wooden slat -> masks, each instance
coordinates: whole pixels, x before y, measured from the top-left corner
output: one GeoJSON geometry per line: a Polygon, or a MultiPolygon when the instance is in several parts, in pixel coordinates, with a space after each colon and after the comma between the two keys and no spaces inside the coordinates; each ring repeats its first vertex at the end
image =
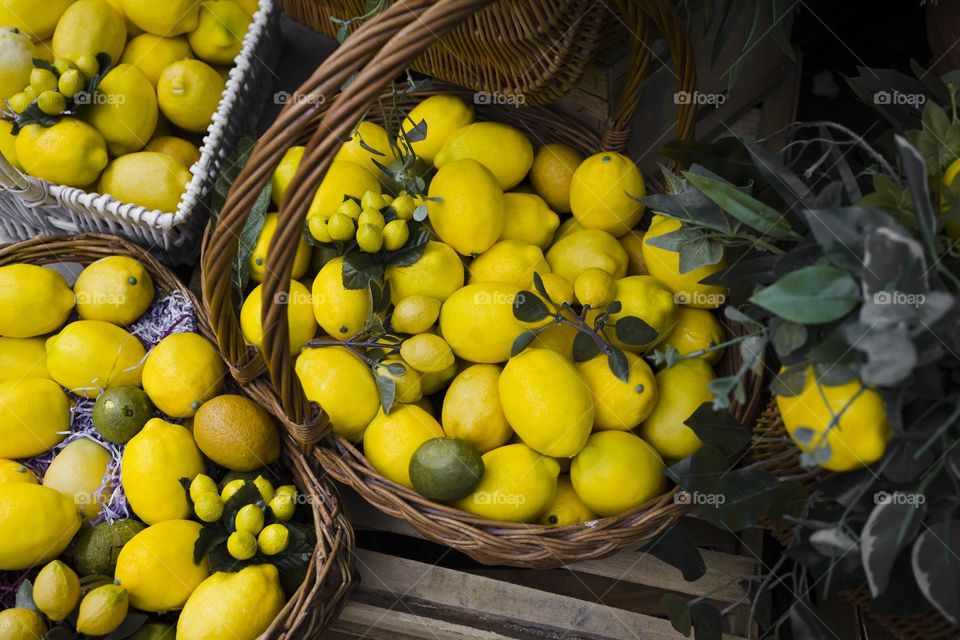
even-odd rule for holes
{"type": "Polygon", "coordinates": [[[426,637],[441,638],[445,640],[498,640],[510,638],[495,632],[475,628],[417,615],[394,609],[392,610],[357,602],[350,602],[344,609],[339,618],[332,624],[329,636],[337,635],[368,640],[420,640],[426,637]]]}

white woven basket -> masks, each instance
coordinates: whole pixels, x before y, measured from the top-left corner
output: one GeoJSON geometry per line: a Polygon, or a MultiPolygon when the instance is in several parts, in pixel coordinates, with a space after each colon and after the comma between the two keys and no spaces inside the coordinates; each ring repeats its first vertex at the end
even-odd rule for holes
{"type": "Polygon", "coordinates": [[[104,233],[124,237],[149,249],[166,262],[175,263],[194,262],[198,255],[199,241],[209,213],[205,199],[211,190],[222,166],[243,133],[255,134],[257,122],[270,94],[281,44],[279,24],[280,12],[274,0],[259,0],[259,8],[243,41],[243,47],[230,72],[219,107],[203,139],[200,160],[190,168],[192,178],[175,212],[163,212],[117,201],[113,197],[55,184],[24,174],[14,168],[0,155],[0,234],[4,241],[21,240],[39,235],[90,232],[104,233]]]}

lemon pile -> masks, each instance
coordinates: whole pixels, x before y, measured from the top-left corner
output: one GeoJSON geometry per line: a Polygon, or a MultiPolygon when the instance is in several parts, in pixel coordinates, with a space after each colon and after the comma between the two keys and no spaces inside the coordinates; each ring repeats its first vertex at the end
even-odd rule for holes
{"type": "Polygon", "coordinates": [[[219,104],[229,69],[240,50],[258,3],[248,0],[181,0],[154,2],[147,0],[56,0],[39,4],[30,0],[11,0],[0,5],[0,99],[17,119],[0,121],[0,151],[11,164],[33,176],[58,184],[93,190],[155,210],[174,212],[191,178],[190,169],[200,158],[198,146],[219,104]]]}
{"type": "Polygon", "coordinates": [[[279,428],[273,417],[247,397],[224,393],[225,368],[214,346],[202,336],[188,332],[169,334],[147,351],[136,334],[151,323],[156,290],[149,272],[135,258],[109,255],[85,267],[72,285],[56,270],[26,263],[0,268],[0,571],[40,569],[32,587],[35,608],[14,608],[0,612],[0,638],[40,638],[55,624],[72,624],[80,635],[100,637],[111,633],[132,616],[182,610],[176,631],[158,619],[142,627],[148,637],[211,638],[230,630],[230,637],[252,640],[267,629],[286,601],[278,569],[269,561],[292,548],[302,555],[305,536],[294,519],[301,497],[295,484],[283,484],[265,467],[279,460],[281,449],[279,428]],[[231,573],[220,572],[205,559],[195,563],[195,548],[205,527],[224,537],[223,550],[242,563],[231,573]],[[117,519],[119,488],[131,517],[117,519]],[[73,413],[91,416],[93,432],[73,413]]]}
{"type": "MultiPolygon", "coordinates": [[[[677,255],[644,241],[676,230],[680,223],[660,215],[644,222],[644,179],[632,160],[615,152],[601,152],[586,158],[566,145],[535,146],[524,132],[503,123],[476,121],[473,109],[454,95],[434,95],[407,112],[396,135],[365,119],[342,145],[311,201],[304,236],[297,248],[286,305],[290,353],[306,395],[325,409],[335,432],[362,447],[368,462],[388,479],[471,513],[496,520],[565,525],[629,511],[666,491],[664,465],[692,454],[703,444],[684,422],[712,395],[708,388],[726,336],[713,310],[721,305],[726,290],[700,281],[723,267],[722,263],[681,274],[677,255]],[[604,354],[576,362],[573,344],[589,337],[577,325],[590,325],[603,313],[609,324],[603,339],[625,351],[626,371],[622,378],[613,373],[604,354]],[[562,321],[523,322],[514,313],[518,296],[546,297],[561,309],[562,321]],[[611,326],[627,317],[641,319],[658,333],[647,345],[625,344],[611,326]],[[654,351],[675,350],[679,364],[656,372],[651,366],[654,351]]],[[[259,284],[248,295],[240,313],[246,341],[263,348],[263,299],[259,284]]],[[[268,252],[278,226],[276,213],[268,215],[248,264],[252,280],[262,282],[270,265],[268,252]]],[[[289,149],[272,178],[274,204],[281,205],[304,154],[303,146],[289,149]]]]}

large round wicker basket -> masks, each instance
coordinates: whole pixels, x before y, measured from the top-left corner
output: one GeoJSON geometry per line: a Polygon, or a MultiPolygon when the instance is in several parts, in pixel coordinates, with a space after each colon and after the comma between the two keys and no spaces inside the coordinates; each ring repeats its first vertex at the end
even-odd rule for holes
{"type": "MultiPolygon", "coordinates": [[[[402,0],[359,29],[299,90],[308,99],[291,101],[271,129],[262,136],[247,165],[234,184],[216,226],[208,234],[203,256],[204,295],[223,354],[241,379],[253,380],[268,371],[276,396],[263,400],[289,415],[293,435],[316,456],[334,478],[351,486],[366,500],[388,514],[403,518],[427,538],[455,548],[484,563],[541,568],[560,566],[568,562],[605,556],[625,547],[642,544],[673,524],[685,509],[667,493],[624,515],[558,528],[486,520],[428,500],[413,491],[389,481],[374,470],[356,448],[328,430],[324,415],[304,396],[289,353],[285,305],[264,306],[264,357],[243,341],[237,318],[237,303],[231,275],[241,233],[251,205],[268,181],[286,149],[300,141],[306,144],[305,156],[281,206],[277,231],[271,245],[261,299],[273,300],[288,287],[294,255],[312,197],[342,140],[346,139],[362,113],[376,119],[382,92],[424,48],[486,4],[485,0],[402,0]],[[345,80],[353,76],[347,90],[333,97],[345,80]]],[[[479,117],[507,122],[523,129],[536,143],[563,142],[590,154],[608,147],[610,136],[589,131],[548,108],[499,108],[477,105],[479,117]]],[[[734,408],[744,421],[760,408],[761,379],[753,377],[747,403],[734,408]]],[[[689,59],[683,54],[676,60],[679,89],[692,89],[689,59]]],[[[692,113],[682,108],[678,114],[678,135],[685,138],[692,131],[692,113]]],[[[723,368],[740,366],[732,352],[723,368]]],[[[420,93],[403,99],[417,100],[428,94],[420,93]]]]}
{"type": "MultiPolygon", "coordinates": [[[[314,461],[307,458],[289,438],[285,438],[285,448],[283,460],[311,506],[317,543],[304,581],[266,632],[260,637],[264,640],[315,637],[334,620],[345,603],[354,583],[353,553],[354,537],[353,530],[343,510],[335,487],[318,470],[314,461]]],[[[68,263],[86,265],[107,256],[124,255],[137,259],[149,272],[158,291],[180,293],[189,299],[195,310],[198,331],[212,341],[214,337],[202,307],[190,291],[165,267],[161,265],[145,250],[119,238],[96,234],[83,234],[69,237],[45,236],[0,247],[0,266],[21,263],[41,265],[68,263]]]]}

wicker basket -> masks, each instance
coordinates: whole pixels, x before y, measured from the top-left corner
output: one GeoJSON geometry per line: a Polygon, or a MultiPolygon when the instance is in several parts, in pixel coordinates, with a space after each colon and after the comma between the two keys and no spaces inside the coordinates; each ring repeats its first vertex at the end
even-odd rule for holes
{"type": "MultiPolygon", "coordinates": [[[[341,506],[338,494],[331,482],[317,472],[316,465],[302,454],[289,438],[284,438],[284,458],[297,484],[309,497],[309,503],[312,507],[317,544],[304,582],[290,599],[262,639],[296,639],[315,636],[334,620],[345,603],[354,583],[353,553],[354,537],[352,528],[341,506]]],[[[150,274],[157,289],[166,292],[177,291],[188,297],[195,308],[198,331],[212,341],[214,337],[202,307],[190,291],[167,269],[161,265],[146,251],[119,238],[96,234],[81,234],[73,237],[55,236],[41,237],[0,247],[0,266],[18,263],[45,264],[72,263],[85,265],[107,256],[128,255],[140,261],[150,274]]]]}
{"type": "MultiPolygon", "coordinates": [[[[425,47],[487,3],[483,0],[402,0],[360,28],[345,46],[339,47],[299,91],[310,99],[291,101],[262,139],[230,192],[217,225],[208,232],[202,258],[204,295],[221,349],[239,380],[254,381],[268,370],[275,392],[260,401],[289,416],[293,435],[307,449],[329,434],[325,415],[304,396],[289,353],[285,305],[264,306],[266,360],[243,340],[237,318],[237,308],[231,275],[239,236],[253,201],[268,182],[284,151],[299,141],[309,140],[301,167],[289,188],[269,255],[262,299],[271,301],[289,282],[294,254],[312,196],[340,144],[349,134],[360,114],[376,115],[381,92],[425,47]],[[353,72],[360,71],[343,94],[332,96],[353,72]]],[[[684,509],[667,493],[629,513],[584,524],[558,528],[489,521],[433,502],[380,476],[354,447],[335,435],[312,450],[331,475],[351,486],[381,511],[403,518],[426,537],[465,552],[480,562],[542,568],[559,566],[570,561],[605,556],[625,547],[640,545],[674,523],[684,509]]],[[[586,152],[596,152],[610,136],[589,131],[547,108],[515,109],[477,106],[479,116],[518,125],[539,143],[564,142],[586,152]]],[[[743,420],[760,409],[761,379],[753,379],[747,405],[735,408],[743,420]]],[[[678,114],[680,135],[689,135],[685,109],[678,114]]],[[[677,60],[679,69],[693,65],[685,56],[677,60]]],[[[693,77],[682,72],[677,79],[687,84],[693,77]]],[[[725,366],[735,366],[733,353],[725,366]]]]}
{"type": "Polygon", "coordinates": [[[12,167],[0,154],[0,236],[8,241],[25,239],[42,234],[52,235],[92,232],[122,236],[155,252],[168,262],[187,263],[194,261],[208,213],[203,200],[211,190],[221,168],[241,135],[253,133],[263,107],[268,100],[274,75],[272,71],[280,52],[279,11],[273,0],[260,0],[258,10],[243,41],[243,48],[230,72],[220,104],[203,139],[200,159],[190,170],[192,176],[176,212],[163,212],[116,200],[112,197],[52,183],[25,174],[12,167]]]}

